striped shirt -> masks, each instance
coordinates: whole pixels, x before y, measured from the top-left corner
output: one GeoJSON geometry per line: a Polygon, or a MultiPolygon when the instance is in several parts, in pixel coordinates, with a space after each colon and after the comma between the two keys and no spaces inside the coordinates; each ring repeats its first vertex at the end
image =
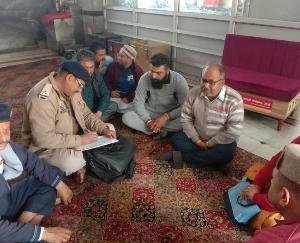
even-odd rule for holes
{"type": "Polygon", "coordinates": [[[200,139],[207,142],[208,147],[212,147],[217,144],[228,144],[237,140],[240,134],[244,117],[244,113],[243,100],[239,93],[228,86],[224,85],[221,90],[217,98],[212,101],[209,100],[201,90],[200,86],[191,89],[183,105],[181,116],[181,122],[185,133],[193,142],[197,142],[200,139]]]}

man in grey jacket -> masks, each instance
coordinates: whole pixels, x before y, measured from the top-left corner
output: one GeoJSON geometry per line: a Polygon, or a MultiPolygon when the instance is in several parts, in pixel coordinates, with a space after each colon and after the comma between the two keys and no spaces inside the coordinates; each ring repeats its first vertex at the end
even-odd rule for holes
{"type": "MultiPolygon", "coordinates": [[[[225,85],[225,70],[223,64],[212,64],[203,70],[203,72],[200,86],[195,87],[191,89],[183,105],[181,116],[181,120],[183,131],[179,132],[171,137],[171,142],[174,150],[181,151],[183,159],[187,162],[196,167],[200,167],[209,166],[217,168],[221,168],[232,160],[236,146],[236,142],[240,135],[244,118],[244,110],[242,98],[238,92],[225,85]]],[[[166,161],[168,156],[164,155],[166,161]]]]}
{"type": "Polygon", "coordinates": [[[152,69],[141,77],[137,87],[134,102],[134,111],[130,111],[124,114],[122,118],[123,122],[129,127],[149,135],[157,135],[161,137],[166,136],[168,132],[176,132],[181,130],[180,118],[181,108],[188,91],[188,84],[184,77],[178,73],[170,70],[170,60],[168,56],[159,53],[152,56],[150,61],[152,69]]]}
{"type": "Polygon", "coordinates": [[[44,241],[52,243],[57,243],[68,242],[72,231],[59,227],[51,227],[45,228],[39,226],[44,216],[51,213],[55,204],[56,194],[66,205],[71,202],[72,196],[72,192],[67,185],[62,182],[63,172],[56,167],[51,166],[44,160],[31,153],[21,146],[10,142],[10,120],[11,108],[8,103],[0,101],[0,206],[0,242],[29,242],[44,241]]]}

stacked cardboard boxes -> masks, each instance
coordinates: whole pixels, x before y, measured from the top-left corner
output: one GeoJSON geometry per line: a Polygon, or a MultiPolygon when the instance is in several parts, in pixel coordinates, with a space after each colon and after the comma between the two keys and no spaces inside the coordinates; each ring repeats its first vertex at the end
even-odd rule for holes
{"type": "Polygon", "coordinates": [[[152,55],[159,53],[167,54],[170,58],[171,56],[171,47],[170,45],[154,41],[142,40],[138,40],[136,39],[129,42],[129,44],[135,48],[138,54],[136,59],[135,61],[145,72],[149,70],[150,70],[150,66],[149,62],[152,55]]]}

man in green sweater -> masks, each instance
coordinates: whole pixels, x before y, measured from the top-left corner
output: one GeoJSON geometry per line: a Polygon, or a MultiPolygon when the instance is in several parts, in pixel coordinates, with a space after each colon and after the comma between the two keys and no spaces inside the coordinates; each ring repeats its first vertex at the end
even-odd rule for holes
{"type": "Polygon", "coordinates": [[[91,77],[91,82],[86,83],[83,90],[82,96],[87,105],[93,113],[103,121],[105,121],[112,115],[117,112],[117,103],[110,101],[110,94],[108,90],[101,74],[95,71],[95,61],[96,61],[94,53],[88,50],[83,49],[78,52],[77,56],[77,60],[88,72],[91,77]]]}

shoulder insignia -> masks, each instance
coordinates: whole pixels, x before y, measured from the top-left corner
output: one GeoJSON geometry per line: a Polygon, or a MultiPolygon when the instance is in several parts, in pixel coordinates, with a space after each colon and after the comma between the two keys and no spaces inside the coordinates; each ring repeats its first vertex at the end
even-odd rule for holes
{"type": "Polygon", "coordinates": [[[47,83],[43,88],[39,95],[39,98],[42,99],[47,99],[49,96],[52,88],[52,84],[51,83],[47,83]]]}

